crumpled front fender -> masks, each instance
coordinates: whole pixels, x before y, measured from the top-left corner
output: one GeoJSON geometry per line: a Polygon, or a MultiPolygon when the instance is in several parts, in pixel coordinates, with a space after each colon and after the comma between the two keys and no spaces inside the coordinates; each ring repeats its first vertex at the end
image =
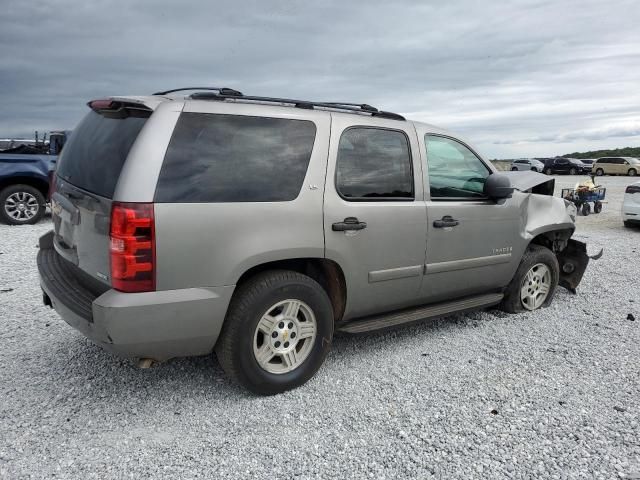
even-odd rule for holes
{"type": "Polygon", "coordinates": [[[581,242],[573,239],[569,239],[566,248],[556,254],[559,263],[560,273],[559,285],[567,289],[572,293],[576,293],[576,289],[581,281],[590,259],[598,260],[602,255],[602,250],[597,254],[590,257],[587,253],[586,243],[581,242]]]}

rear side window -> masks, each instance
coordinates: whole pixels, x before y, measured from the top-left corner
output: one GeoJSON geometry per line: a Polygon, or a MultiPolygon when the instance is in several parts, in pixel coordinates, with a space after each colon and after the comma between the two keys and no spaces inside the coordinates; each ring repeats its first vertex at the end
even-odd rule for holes
{"type": "Polygon", "coordinates": [[[148,113],[141,116],[128,116],[124,118],[109,118],[91,111],[76,128],[67,143],[58,161],[57,175],[75,186],[104,197],[112,198],[118,180],[124,163],[133,144],[147,119],[148,113]]]}
{"type": "Polygon", "coordinates": [[[356,200],[360,199],[373,200],[413,199],[413,177],[408,139],[404,133],[399,131],[361,127],[353,127],[346,130],[341,136],[338,148],[336,172],[336,187],[340,195],[347,200],[356,200]]]}
{"type": "Polygon", "coordinates": [[[170,142],[159,177],[155,201],[173,203],[292,201],[297,197],[301,189],[311,156],[316,132],[315,124],[311,121],[217,114],[183,113],[179,119],[170,142]]]}

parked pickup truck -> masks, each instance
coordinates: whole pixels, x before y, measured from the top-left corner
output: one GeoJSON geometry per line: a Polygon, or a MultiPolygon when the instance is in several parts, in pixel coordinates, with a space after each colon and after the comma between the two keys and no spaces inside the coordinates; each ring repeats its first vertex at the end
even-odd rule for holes
{"type": "Polygon", "coordinates": [[[57,156],[51,155],[12,153],[0,153],[0,221],[12,225],[34,224],[40,220],[45,212],[49,194],[49,180],[55,166],[57,156]]]}

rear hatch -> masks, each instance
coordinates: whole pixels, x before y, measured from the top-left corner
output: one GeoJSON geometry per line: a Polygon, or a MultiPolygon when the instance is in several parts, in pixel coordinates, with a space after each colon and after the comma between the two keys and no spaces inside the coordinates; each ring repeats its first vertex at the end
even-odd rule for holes
{"type": "Polygon", "coordinates": [[[110,275],[110,213],[114,194],[123,166],[131,148],[153,110],[142,105],[109,100],[100,100],[88,103],[92,109],[73,132],[58,161],[53,195],[51,199],[54,230],[53,247],[63,258],[106,286],[111,286],[110,275]]]}

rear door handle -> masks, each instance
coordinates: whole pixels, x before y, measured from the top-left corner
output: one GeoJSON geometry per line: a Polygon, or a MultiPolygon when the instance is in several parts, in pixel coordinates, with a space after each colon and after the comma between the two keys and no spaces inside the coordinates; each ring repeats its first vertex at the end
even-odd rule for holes
{"type": "Polygon", "coordinates": [[[341,222],[337,222],[332,224],[332,230],[335,231],[361,230],[367,227],[367,222],[361,222],[355,217],[347,217],[341,222]]]}
{"type": "Polygon", "coordinates": [[[459,223],[459,221],[455,219],[448,215],[444,216],[443,216],[441,220],[435,220],[432,225],[436,228],[440,228],[453,227],[457,226],[459,223]]]}

